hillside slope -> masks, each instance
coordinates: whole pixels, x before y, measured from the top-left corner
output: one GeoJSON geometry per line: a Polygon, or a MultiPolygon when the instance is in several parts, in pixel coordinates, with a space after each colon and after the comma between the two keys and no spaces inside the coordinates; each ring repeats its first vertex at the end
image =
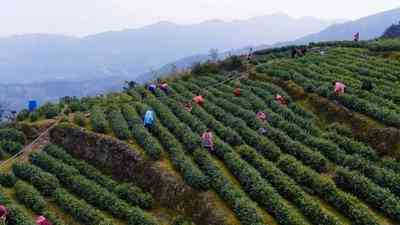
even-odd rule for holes
{"type": "Polygon", "coordinates": [[[271,225],[285,224],[292,225],[396,225],[400,219],[400,115],[400,69],[400,63],[390,57],[400,45],[400,39],[386,39],[372,42],[334,42],[313,44],[305,56],[291,58],[291,48],[269,49],[257,52],[252,59],[231,57],[218,63],[205,63],[188,74],[179,74],[166,80],[169,84],[168,93],[158,89],[152,92],[142,85],[123,92],[83,99],[66,98],[61,104],[43,107],[34,113],[19,114],[19,123],[30,125],[34,115],[39,122],[50,115],[54,117],[62,109],[70,115],[57,115],[62,123],[50,131],[51,142],[59,146],[49,146],[30,156],[29,161],[14,164],[11,170],[2,169],[1,177],[17,177],[21,181],[9,183],[0,178],[0,185],[8,187],[1,190],[0,203],[19,208],[19,212],[27,218],[32,218],[44,208],[35,209],[23,196],[54,203],[49,212],[58,215],[61,224],[68,224],[69,218],[76,218],[76,224],[93,225],[102,220],[114,224],[124,224],[271,225]],[[212,130],[214,149],[205,150],[201,136],[208,129],[212,130]],[[132,202],[131,196],[153,196],[154,204],[148,207],[132,202]],[[151,129],[143,127],[144,118],[148,110],[154,110],[156,117],[151,129]],[[206,97],[203,105],[192,104],[192,108],[184,106],[198,93],[206,97]],[[332,81],[340,81],[346,84],[345,93],[333,94],[332,81]],[[366,79],[375,87],[368,92],[360,87],[366,79]],[[285,98],[285,104],[275,99],[278,94],[285,98]],[[32,191],[27,194],[19,191],[21,186],[32,191]],[[258,112],[264,112],[268,118],[257,117],[258,112]],[[84,220],[89,215],[93,220],[84,220]],[[240,95],[236,90],[240,85],[240,95]],[[84,214],[75,213],[83,210],[84,214]]]}

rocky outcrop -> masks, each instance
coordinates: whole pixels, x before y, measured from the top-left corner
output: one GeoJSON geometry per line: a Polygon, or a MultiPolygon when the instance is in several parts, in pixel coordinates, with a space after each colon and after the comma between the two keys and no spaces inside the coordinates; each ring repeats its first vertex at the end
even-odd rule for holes
{"type": "Polygon", "coordinates": [[[139,152],[133,149],[125,143],[111,137],[87,131],[81,128],[74,127],[66,124],[60,124],[50,131],[50,136],[53,143],[59,145],[76,157],[82,159],[99,168],[111,172],[115,178],[134,182],[153,195],[154,198],[164,207],[173,209],[193,219],[196,224],[212,225],[221,225],[228,224],[225,219],[227,213],[219,207],[215,200],[217,197],[211,192],[200,192],[192,188],[185,183],[180,176],[173,171],[164,167],[161,163],[146,160],[139,152]]]}

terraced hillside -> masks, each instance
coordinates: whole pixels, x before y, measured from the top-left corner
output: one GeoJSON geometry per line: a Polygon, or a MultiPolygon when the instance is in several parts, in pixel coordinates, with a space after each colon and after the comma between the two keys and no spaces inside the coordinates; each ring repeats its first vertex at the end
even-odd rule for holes
{"type": "Polygon", "coordinates": [[[61,107],[68,113],[50,133],[50,140],[53,144],[31,154],[27,161],[15,163],[10,170],[4,169],[0,179],[2,187],[0,202],[12,208],[12,224],[30,224],[35,215],[45,214],[57,224],[211,224],[275,225],[337,225],[341,224],[370,225],[394,225],[400,223],[400,143],[400,88],[399,63],[396,59],[398,40],[380,40],[376,42],[355,43],[347,42],[311,44],[306,57],[290,58],[290,47],[257,52],[252,59],[234,57],[218,63],[207,63],[196,68],[192,73],[170,78],[170,95],[158,90],[153,94],[141,85],[123,92],[83,99],[64,99],[61,107]],[[202,148],[200,135],[210,127],[214,135],[215,151],[209,152],[202,148]],[[152,129],[143,128],[143,116],[148,109],[155,110],[156,120],[152,129]],[[189,112],[183,106],[199,93],[206,97],[203,107],[195,105],[189,112]],[[333,94],[331,84],[335,79],[347,84],[346,93],[338,96],[333,94]],[[372,91],[361,90],[361,85],[366,79],[375,85],[372,91]],[[262,111],[268,114],[267,123],[257,119],[256,113],[262,111]],[[288,101],[287,107],[274,100],[278,93],[288,101]],[[240,84],[241,96],[235,96],[233,92],[240,84]]]}

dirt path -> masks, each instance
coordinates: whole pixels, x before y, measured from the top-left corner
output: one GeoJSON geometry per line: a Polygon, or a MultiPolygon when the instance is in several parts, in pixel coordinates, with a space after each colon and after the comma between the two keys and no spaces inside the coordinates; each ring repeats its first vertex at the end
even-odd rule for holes
{"type": "Polygon", "coordinates": [[[58,124],[58,121],[57,121],[42,133],[32,142],[28,145],[23,148],[20,152],[8,159],[4,161],[0,164],[0,170],[1,172],[5,172],[10,171],[11,168],[13,163],[18,161],[19,162],[24,162],[28,161],[29,157],[29,155],[33,152],[38,152],[42,150],[46,145],[50,143],[49,131],[53,128],[58,124]]]}

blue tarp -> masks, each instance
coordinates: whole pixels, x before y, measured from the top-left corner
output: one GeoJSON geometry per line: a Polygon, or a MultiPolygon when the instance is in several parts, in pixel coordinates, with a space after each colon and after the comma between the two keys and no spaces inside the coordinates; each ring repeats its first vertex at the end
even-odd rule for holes
{"type": "Polygon", "coordinates": [[[37,109],[37,105],[38,105],[36,100],[32,100],[28,102],[28,108],[30,112],[32,112],[36,110],[37,109]]]}

